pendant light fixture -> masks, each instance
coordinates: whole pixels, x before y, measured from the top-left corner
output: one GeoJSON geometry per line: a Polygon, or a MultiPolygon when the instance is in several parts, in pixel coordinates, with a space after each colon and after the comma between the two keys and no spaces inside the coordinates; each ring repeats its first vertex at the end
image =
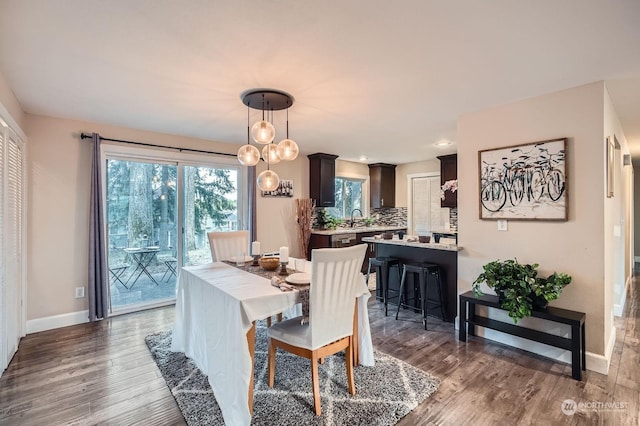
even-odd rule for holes
{"type": "Polygon", "coordinates": [[[294,160],[298,155],[299,149],[295,141],[289,139],[288,118],[288,108],[292,106],[294,99],[289,93],[272,89],[251,89],[241,95],[243,103],[247,106],[247,144],[242,146],[239,150],[237,156],[240,163],[247,166],[254,166],[259,162],[261,155],[268,168],[257,176],[257,185],[261,191],[272,191],[278,188],[279,182],[279,177],[276,172],[270,169],[271,164],[278,164],[281,160],[286,161],[294,160]],[[286,110],[286,138],[277,144],[273,143],[276,134],[276,130],[272,123],[273,119],[273,111],[286,110]],[[250,126],[250,109],[262,110],[262,119],[250,126]],[[251,138],[257,143],[265,146],[260,150],[249,142],[251,138]],[[269,121],[269,113],[271,113],[271,121],[269,121]]]}

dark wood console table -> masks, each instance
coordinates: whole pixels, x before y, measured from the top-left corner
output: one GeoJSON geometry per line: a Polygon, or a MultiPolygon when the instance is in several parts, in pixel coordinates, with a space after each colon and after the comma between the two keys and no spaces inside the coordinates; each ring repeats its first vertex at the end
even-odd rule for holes
{"type": "Polygon", "coordinates": [[[577,380],[581,380],[581,370],[586,370],[585,313],[552,307],[548,307],[543,310],[533,310],[531,316],[558,323],[566,324],[571,327],[571,337],[567,338],[505,322],[481,316],[476,314],[476,305],[480,305],[503,310],[500,306],[497,295],[483,295],[476,298],[471,290],[459,296],[460,309],[459,334],[459,340],[466,342],[467,335],[476,336],[476,326],[480,326],[570,351],[572,355],[572,377],[577,380]]]}

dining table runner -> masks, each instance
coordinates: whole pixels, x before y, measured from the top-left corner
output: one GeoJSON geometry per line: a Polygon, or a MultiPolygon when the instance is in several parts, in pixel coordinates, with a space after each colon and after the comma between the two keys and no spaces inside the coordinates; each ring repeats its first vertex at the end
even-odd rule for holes
{"type": "Polygon", "coordinates": [[[225,263],[250,273],[269,279],[272,286],[279,288],[282,292],[292,291],[297,292],[297,302],[301,304],[301,309],[294,308],[282,313],[287,317],[303,315],[303,322],[308,321],[309,315],[309,305],[310,285],[291,284],[286,281],[287,276],[295,273],[302,272],[293,269],[287,268],[287,275],[280,275],[280,268],[273,270],[266,270],[258,265],[253,265],[250,261],[242,264],[231,261],[223,261],[225,263]]]}

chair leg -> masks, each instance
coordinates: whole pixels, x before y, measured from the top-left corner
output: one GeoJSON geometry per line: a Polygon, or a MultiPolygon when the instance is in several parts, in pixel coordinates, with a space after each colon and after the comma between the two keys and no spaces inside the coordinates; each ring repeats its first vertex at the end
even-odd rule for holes
{"type": "Polygon", "coordinates": [[[419,273],[420,296],[421,302],[421,310],[423,318],[424,329],[427,330],[427,288],[426,279],[424,279],[428,276],[424,273],[419,273]]]}
{"type": "Polygon", "coordinates": [[[354,337],[350,335],[349,340],[349,346],[346,351],[346,371],[348,387],[349,392],[351,395],[355,395],[355,386],[353,372],[353,351],[352,347],[354,342],[354,337]]]}
{"type": "Polygon", "coordinates": [[[389,315],[388,314],[388,299],[389,293],[388,289],[389,285],[389,268],[388,266],[384,266],[382,267],[381,268],[381,276],[383,287],[383,300],[384,304],[385,316],[389,315]]]}
{"type": "Polygon", "coordinates": [[[436,270],[437,284],[438,284],[440,304],[441,308],[442,320],[445,321],[445,297],[443,285],[441,277],[440,270],[436,270]]]}
{"type": "Polygon", "coordinates": [[[275,368],[275,361],[277,349],[272,339],[269,339],[268,354],[268,385],[270,388],[274,388],[275,368]]]}
{"type": "Polygon", "coordinates": [[[317,416],[321,415],[320,390],[319,384],[318,363],[318,358],[315,352],[312,355],[311,363],[312,377],[312,382],[314,402],[314,409],[317,416]]]}
{"type": "Polygon", "coordinates": [[[402,303],[403,295],[403,290],[406,278],[406,267],[403,271],[402,276],[400,281],[399,296],[398,305],[396,314],[395,319],[397,320],[402,303]]]}

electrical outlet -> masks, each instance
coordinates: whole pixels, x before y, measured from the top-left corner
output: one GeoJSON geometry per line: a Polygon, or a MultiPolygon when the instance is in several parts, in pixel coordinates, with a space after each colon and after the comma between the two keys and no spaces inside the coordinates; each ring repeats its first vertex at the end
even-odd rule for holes
{"type": "Polygon", "coordinates": [[[497,223],[497,227],[498,231],[507,231],[508,229],[507,220],[498,220],[497,223]]]}
{"type": "Polygon", "coordinates": [[[85,290],[84,287],[76,287],[75,290],[75,297],[78,298],[84,298],[85,294],[85,290]]]}

